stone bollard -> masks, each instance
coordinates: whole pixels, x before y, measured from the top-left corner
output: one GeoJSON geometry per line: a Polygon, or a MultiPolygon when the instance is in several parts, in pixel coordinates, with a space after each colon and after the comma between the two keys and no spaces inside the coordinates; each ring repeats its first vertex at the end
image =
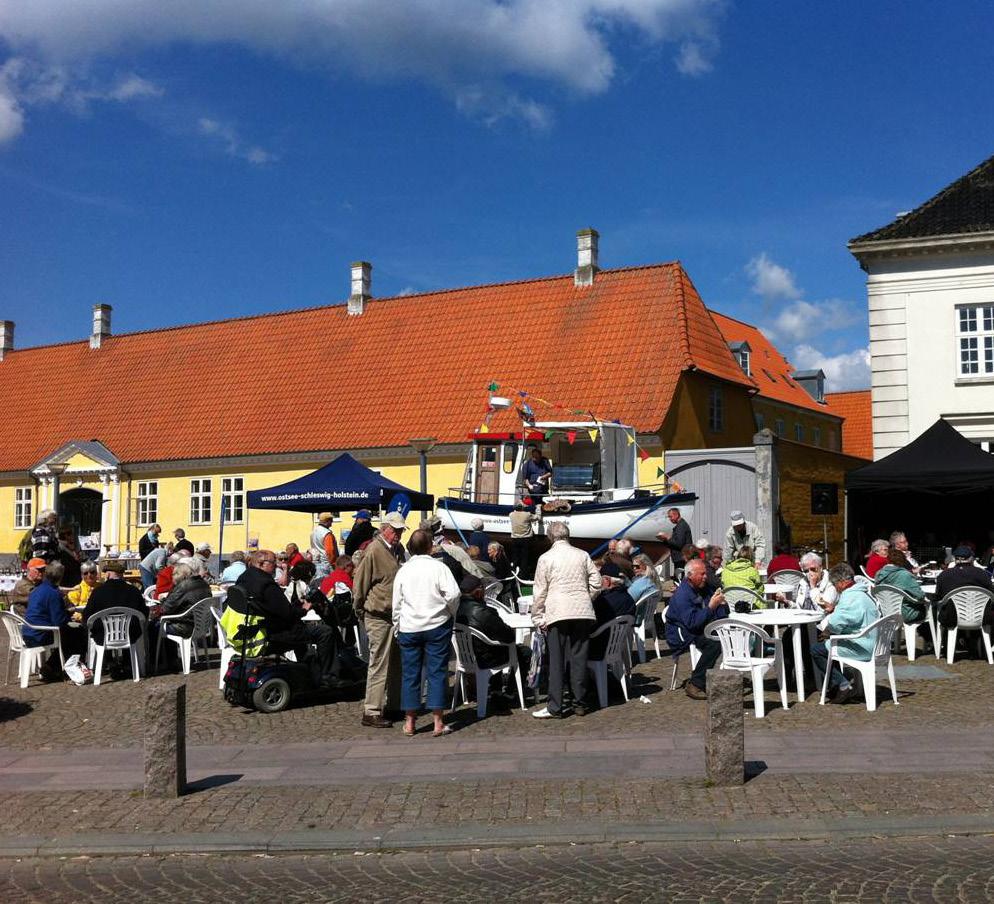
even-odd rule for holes
{"type": "Polygon", "coordinates": [[[719,786],[743,785],[744,781],[744,722],[742,674],[737,672],[712,669],[707,672],[706,682],[707,694],[707,719],[705,737],[706,776],[709,782],[719,786]]]}
{"type": "Polygon", "coordinates": [[[144,797],[149,798],[176,798],[186,791],[186,683],[157,685],[150,690],[145,700],[144,763],[144,797]]]}

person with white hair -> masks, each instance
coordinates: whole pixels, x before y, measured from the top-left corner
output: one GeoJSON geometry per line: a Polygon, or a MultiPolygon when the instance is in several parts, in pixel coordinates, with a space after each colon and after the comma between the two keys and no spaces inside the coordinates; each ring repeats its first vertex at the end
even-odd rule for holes
{"type": "Polygon", "coordinates": [[[821,556],[813,552],[808,552],[800,558],[801,569],[805,579],[798,585],[795,603],[797,608],[808,609],[825,608],[835,604],[839,595],[834,586],[830,581],[821,556]]]}
{"type": "Polygon", "coordinates": [[[474,518],[471,522],[472,531],[467,538],[467,547],[476,547],[479,551],[476,558],[483,562],[487,561],[487,551],[490,541],[488,534],[483,530],[484,524],[482,518],[474,518]]]}
{"type": "Polygon", "coordinates": [[[173,572],[174,567],[182,560],[187,557],[186,553],[181,551],[179,552],[175,551],[168,558],[165,566],[157,573],[156,578],[155,589],[152,594],[153,598],[157,600],[166,596],[172,589],[174,585],[173,572]]]}
{"type": "Polygon", "coordinates": [[[587,714],[587,666],[590,631],[595,622],[593,598],[601,590],[601,577],[588,553],[571,545],[569,529],[565,523],[556,521],[548,525],[546,534],[553,546],[539,558],[536,568],[531,611],[532,619],[536,627],[547,634],[549,673],[547,706],[531,714],[538,719],[563,718],[567,713],[563,694],[565,673],[569,668],[573,712],[580,716],[587,714]]]}
{"type": "Polygon", "coordinates": [[[890,545],[888,541],[883,539],[877,539],[872,542],[866,565],[864,569],[867,576],[874,578],[876,574],[883,566],[887,564],[887,556],[890,545]]]}
{"type": "MultiPolygon", "coordinates": [[[[192,565],[180,563],[173,567],[174,587],[162,601],[159,615],[177,615],[187,613],[195,603],[211,598],[210,587],[192,565]]],[[[179,619],[170,619],[163,623],[151,618],[149,622],[153,635],[156,630],[163,630],[170,635],[186,638],[191,637],[194,629],[194,615],[190,613],[179,619]]],[[[165,644],[167,660],[174,665],[179,648],[176,644],[165,644]]],[[[150,635],[151,644],[157,644],[157,636],[150,635]]]]}
{"type": "Polygon", "coordinates": [[[193,558],[199,560],[200,564],[200,569],[199,573],[209,580],[213,579],[210,570],[210,560],[212,556],[212,549],[209,543],[203,542],[197,545],[193,558]]]}

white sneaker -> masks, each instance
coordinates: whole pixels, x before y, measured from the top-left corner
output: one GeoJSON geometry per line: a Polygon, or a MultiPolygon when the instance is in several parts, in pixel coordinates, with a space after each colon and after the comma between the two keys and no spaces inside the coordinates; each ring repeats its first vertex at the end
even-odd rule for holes
{"type": "Polygon", "coordinates": [[[544,719],[557,718],[558,714],[551,712],[547,707],[543,707],[542,709],[532,712],[532,717],[539,719],[544,719]]]}

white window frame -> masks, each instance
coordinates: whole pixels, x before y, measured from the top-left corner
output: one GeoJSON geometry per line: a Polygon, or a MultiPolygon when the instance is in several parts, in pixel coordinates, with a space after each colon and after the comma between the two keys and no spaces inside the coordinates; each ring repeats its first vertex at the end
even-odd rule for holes
{"type": "Polygon", "coordinates": [[[710,433],[720,433],[724,432],[724,401],[721,387],[712,386],[709,390],[708,405],[708,425],[710,433]]]}
{"type": "Polygon", "coordinates": [[[227,500],[227,512],[225,518],[225,524],[239,524],[244,523],[244,516],[246,504],[245,476],[238,475],[221,477],[221,500],[222,508],[227,500]],[[240,515],[235,517],[235,501],[239,502],[240,515]],[[240,482],[240,488],[234,489],[234,481],[240,482]]]}
{"type": "Polygon", "coordinates": [[[794,438],[796,442],[804,443],[804,425],[801,423],[795,421],[794,428],[794,438]]]}
{"type": "Polygon", "coordinates": [[[33,515],[34,511],[34,495],[32,486],[15,488],[14,525],[15,529],[25,529],[33,527],[34,523],[33,515]]]}
{"type": "Polygon", "coordinates": [[[158,516],[158,480],[138,481],[136,495],[136,524],[141,527],[149,527],[157,522],[158,516]],[[154,488],[150,493],[150,486],[154,488]],[[145,511],[143,515],[143,502],[145,511]]]}
{"type": "Polygon", "coordinates": [[[994,379],[994,301],[985,303],[955,306],[956,360],[957,378],[967,380],[984,380],[994,379]]]}
{"type": "Polygon", "coordinates": [[[211,524],[213,513],[213,481],[212,477],[190,478],[190,525],[204,525],[211,524]]]}

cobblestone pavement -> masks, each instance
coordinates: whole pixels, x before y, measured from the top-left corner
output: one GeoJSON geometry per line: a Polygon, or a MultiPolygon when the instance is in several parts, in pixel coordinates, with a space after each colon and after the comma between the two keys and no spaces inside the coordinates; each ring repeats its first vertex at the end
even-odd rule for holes
{"type": "Polygon", "coordinates": [[[2,864],[0,882],[5,902],[160,902],[164,900],[266,902],[362,901],[475,902],[480,900],[582,902],[598,901],[747,902],[785,901],[906,902],[987,902],[994,894],[994,845],[988,838],[878,840],[840,847],[817,843],[669,844],[600,845],[553,848],[490,849],[482,851],[316,856],[241,857],[197,857],[185,856],[27,861],[2,864]]]}
{"type": "Polygon", "coordinates": [[[329,787],[219,787],[172,800],[146,800],[138,793],[107,791],[0,793],[1,836],[69,837],[89,833],[162,833],[339,830],[402,831],[420,827],[533,825],[562,822],[609,824],[645,823],[679,826],[690,820],[762,820],[804,816],[829,819],[890,816],[941,817],[947,814],[994,816],[994,774],[760,775],[739,788],[711,788],[702,778],[655,778],[627,781],[609,779],[479,780],[459,778],[442,785],[414,781],[329,787]]]}
{"type": "MultiPolygon", "coordinates": [[[[895,707],[881,684],[878,689],[879,711],[869,714],[862,704],[820,707],[812,687],[806,702],[797,705],[791,686],[789,711],[781,710],[773,683],[767,685],[767,718],[748,721],[751,731],[768,732],[824,730],[945,728],[953,724],[960,729],[994,724],[994,710],[977,702],[994,698],[994,669],[984,661],[962,660],[950,666],[923,656],[913,665],[931,677],[908,677],[899,673],[907,660],[898,656],[900,705],[895,707]]],[[[149,683],[177,679],[161,676],[141,682],[109,681],[98,687],[34,683],[24,691],[13,684],[0,689],[0,747],[30,749],[77,745],[85,747],[140,746],[142,737],[142,702],[149,683]]],[[[616,687],[612,705],[585,718],[541,723],[515,707],[509,714],[476,721],[474,706],[463,706],[449,719],[465,730],[463,738],[560,735],[569,736],[678,732],[700,733],[704,725],[705,705],[679,692],[667,692],[672,662],[665,657],[636,667],[633,699],[625,705],[616,687]],[[638,702],[641,694],[651,703],[638,702]]],[[[188,679],[188,742],[192,745],[326,741],[369,737],[372,732],[359,726],[361,707],[358,693],[345,700],[317,698],[281,714],[267,715],[246,711],[226,705],[217,689],[217,668],[193,672],[188,679]]],[[[5,640],[0,641],[0,660],[5,654],[5,640]]],[[[399,725],[393,732],[400,739],[399,725]]]]}

